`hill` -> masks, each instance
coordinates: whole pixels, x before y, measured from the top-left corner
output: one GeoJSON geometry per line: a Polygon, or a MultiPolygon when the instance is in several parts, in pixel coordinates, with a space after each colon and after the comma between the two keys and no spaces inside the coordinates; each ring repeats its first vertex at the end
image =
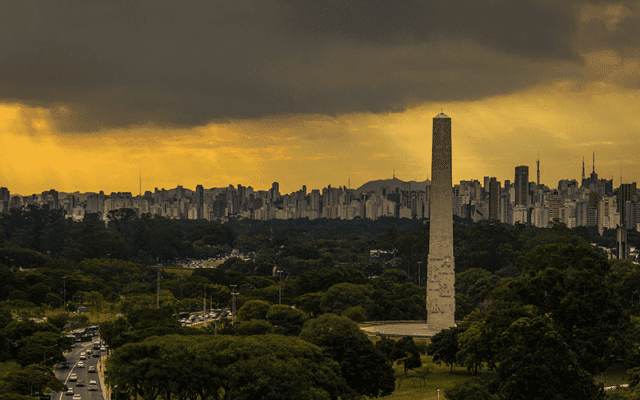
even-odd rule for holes
{"type": "Polygon", "coordinates": [[[364,192],[373,192],[382,194],[382,188],[387,188],[389,192],[394,192],[398,187],[398,191],[407,190],[425,191],[425,187],[430,184],[430,180],[426,180],[422,182],[410,181],[406,182],[394,177],[395,178],[390,179],[376,180],[367,182],[355,190],[358,195],[364,192]]]}

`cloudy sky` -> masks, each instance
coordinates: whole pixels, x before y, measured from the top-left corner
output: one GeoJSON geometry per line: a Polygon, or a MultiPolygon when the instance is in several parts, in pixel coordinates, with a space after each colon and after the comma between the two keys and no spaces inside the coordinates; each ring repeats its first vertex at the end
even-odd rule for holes
{"type": "Polygon", "coordinates": [[[596,173],[618,183],[640,182],[640,1],[520,0],[377,1],[226,1],[0,1],[0,184],[23,196],[54,188],[60,191],[137,191],[140,171],[144,189],[203,186],[207,188],[241,184],[265,190],[277,180],[282,192],[342,185],[357,187],[370,180],[395,177],[405,180],[430,179],[432,118],[442,110],[453,119],[453,182],[493,176],[514,181],[514,167],[528,164],[532,181],[539,153],[542,183],[555,188],[559,179],[581,179],[583,156],[589,175],[594,151],[596,173]]]}

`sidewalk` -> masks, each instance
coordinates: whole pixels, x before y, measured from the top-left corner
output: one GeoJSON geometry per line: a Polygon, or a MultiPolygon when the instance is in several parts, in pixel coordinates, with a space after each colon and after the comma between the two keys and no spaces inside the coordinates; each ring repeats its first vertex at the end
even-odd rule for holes
{"type": "Polygon", "coordinates": [[[111,388],[106,385],[105,382],[106,362],[108,350],[101,355],[98,361],[98,367],[99,365],[98,371],[99,381],[101,389],[101,393],[103,394],[103,399],[108,400],[111,398],[111,388]]]}

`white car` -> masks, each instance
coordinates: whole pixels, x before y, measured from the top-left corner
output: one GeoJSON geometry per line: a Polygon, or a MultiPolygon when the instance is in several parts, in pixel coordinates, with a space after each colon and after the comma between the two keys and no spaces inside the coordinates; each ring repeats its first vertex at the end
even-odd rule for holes
{"type": "Polygon", "coordinates": [[[77,365],[77,368],[84,368],[84,363],[83,361],[79,361],[77,365]]]}
{"type": "Polygon", "coordinates": [[[86,354],[85,352],[81,352],[80,356],[80,360],[85,360],[86,358],[86,354]]]}
{"type": "Polygon", "coordinates": [[[69,377],[69,381],[77,381],[78,378],[76,373],[71,373],[69,377]]]}
{"type": "Polygon", "coordinates": [[[81,394],[79,393],[75,393],[77,394],[74,394],[72,399],[75,400],[81,400],[81,394]]]}

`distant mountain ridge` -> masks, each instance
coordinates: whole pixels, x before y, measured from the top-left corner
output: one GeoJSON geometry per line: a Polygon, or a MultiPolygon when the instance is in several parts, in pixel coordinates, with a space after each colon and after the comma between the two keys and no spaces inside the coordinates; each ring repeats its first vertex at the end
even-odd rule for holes
{"type": "Polygon", "coordinates": [[[410,181],[406,182],[394,177],[395,178],[389,179],[377,180],[368,182],[356,189],[356,193],[359,194],[365,192],[376,192],[381,193],[383,188],[388,188],[392,193],[397,187],[399,191],[406,190],[407,185],[409,186],[409,190],[424,191],[426,190],[426,186],[432,183],[428,179],[422,182],[410,181]]]}

